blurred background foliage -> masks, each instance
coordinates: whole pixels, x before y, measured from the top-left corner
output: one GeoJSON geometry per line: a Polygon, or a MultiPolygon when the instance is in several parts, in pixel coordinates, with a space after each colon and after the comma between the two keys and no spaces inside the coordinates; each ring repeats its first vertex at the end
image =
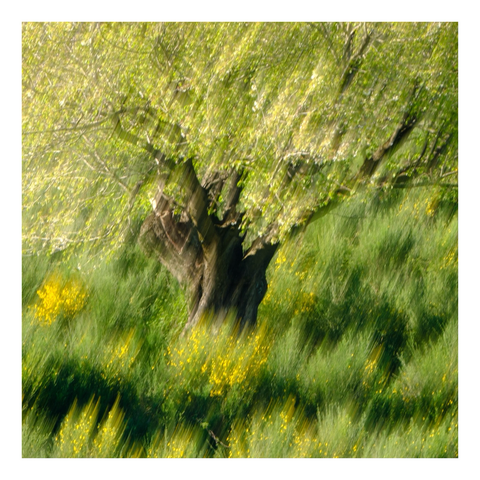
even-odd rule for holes
{"type": "Polygon", "coordinates": [[[187,316],[183,292],[158,262],[145,258],[134,242],[126,243],[117,256],[92,263],[90,256],[37,255],[23,258],[23,457],[105,457],[454,457],[458,456],[457,269],[457,204],[440,190],[420,188],[355,197],[308,226],[303,236],[288,240],[278,251],[268,270],[269,290],[260,308],[257,329],[239,335],[227,321],[212,335],[210,322],[198,326],[188,335],[180,335],[187,316]],[[69,300],[76,308],[59,308],[69,300]]]}
{"type": "MultiPolygon", "coordinates": [[[[155,195],[157,166],[146,147],[159,149],[171,160],[192,157],[199,180],[215,172],[235,170],[244,172],[239,211],[244,212],[242,227],[250,240],[267,233],[274,223],[275,240],[284,240],[291,228],[303,222],[341,187],[353,194],[359,184],[346,181],[355,176],[363,161],[384,145],[402,122],[414,121],[414,128],[389,154],[376,173],[375,184],[392,183],[392,175],[414,176],[425,182],[455,182],[457,162],[458,27],[456,23],[24,23],[22,35],[23,126],[23,247],[25,253],[54,252],[74,245],[81,249],[97,247],[108,253],[119,248],[151,210],[150,199],[155,195]],[[123,130],[140,140],[134,145],[117,134],[120,119],[123,130]]],[[[178,184],[167,184],[166,193],[176,198],[178,184]]],[[[220,195],[217,207],[220,212],[224,199],[220,195]]]]}
{"type": "MultiPolygon", "coordinates": [[[[24,23],[22,32],[23,132],[22,393],[23,457],[458,457],[458,327],[457,126],[457,23],[330,24],[64,23],[24,23]],[[160,170],[148,149],[122,140],[116,128],[121,114],[123,130],[177,161],[192,155],[198,178],[233,167],[246,173],[240,203],[244,230],[252,239],[276,225],[275,242],[281,242],[267,271],[268,291],[260,306],[256,329],[239,333],[231,320],[219,325],[209,318],[182,336],[188,314],[184,290],[157,260],[145,257],[135,239],[150,208],[160,170]],[[363,164],[414,118],[414,129],[388,153],[373,177],[356,177],[363,164]],[[341,186],[344,200],[333,209],[321,209],[341,186]]],[[[179,186],[173,182],[165,192],[175,198],[179,186]]]]}

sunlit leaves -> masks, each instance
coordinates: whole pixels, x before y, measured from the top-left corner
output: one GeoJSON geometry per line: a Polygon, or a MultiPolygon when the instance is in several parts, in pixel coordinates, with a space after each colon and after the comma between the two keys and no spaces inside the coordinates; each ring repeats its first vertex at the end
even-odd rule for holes
{"type": "Polygon", "coordinates": [[[352,178],[362,161],[387,141],[407,113],[418,117],[411,140],[388,160],[390,172],[421,156],[435,155],[435,149],[442,145],[441,158],[426,173],[454,171],[457,159],[457,24],[422,23],[372,24],[250,23],[28,23],[23,25],[23,148],[24,238],[26,251],[34,251],[63,237],[66,244],[82,239],[118,245],[131,219],[143,216],[156,186],[151,182],[157,167],[143,147],[157,148],[178,162],[183,157],[195,157],[194,163],[199,175],[233,166],[245,170],[242,205],[245,209],[244,223],[253,236],[263,233],[273,224],[280,239],[310,211],[323,204],[347,178],[352,178]],[[140,139],[136,147],[118,135],[117,121],[126,132],[140,139]],[[89,212],[83,227],[73,219],[82,217],[83,212],[89,212]]]}

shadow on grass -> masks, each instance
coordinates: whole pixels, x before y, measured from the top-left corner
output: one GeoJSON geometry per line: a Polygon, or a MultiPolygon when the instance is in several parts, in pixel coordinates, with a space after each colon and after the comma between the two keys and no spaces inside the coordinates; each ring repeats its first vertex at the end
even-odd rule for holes
{"type": "Polygon", "coordinates": [[[125,435],[135,440],[139,440],[151,434],[161,427],[163,398],[158,396],[154,398],[141,397],[137,393],[133,384],[122,380],[114,381],[104,376],[100,371],[87,363],[80,364],[72,360],[66,360],[61,363],[52,361],[42,370],[48,374],[40,378],[28,378],[23,387],[23,406],[24,412],[34,408],[43,412],[51,419],[55,420],[53,432],[57,432],[62,422],[75,400],[80,405],[86,405],[91,399],[93,394],[99,401],[99,420],[113,407],[116,399],[120,397],[120,408],[125,412],[126,426],[125,435]]]}

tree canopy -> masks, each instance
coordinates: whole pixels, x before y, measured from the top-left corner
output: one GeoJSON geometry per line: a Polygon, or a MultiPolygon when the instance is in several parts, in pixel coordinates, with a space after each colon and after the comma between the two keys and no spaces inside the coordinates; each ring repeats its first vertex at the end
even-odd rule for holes
{"type": "Polygon", "coordinates": [[[350,196],[361,187],[390,188],[424,183],[456,185],[457,173],[457,23],[24,23],[23,30],[23,240],[25,253],[62,250],[72,244],[93,244],[109,250],[118,246],[152,208],[159,181],[179,212],[186,209],[192,192],[175,172],[175,166],[190,163],[202,186],[208,186],[208,214],[225,220],[234,195],[237,217],[247,245],[259,238],[278,243],[292,228],[309,220],[313,213],[339,196],[350,196]]]}

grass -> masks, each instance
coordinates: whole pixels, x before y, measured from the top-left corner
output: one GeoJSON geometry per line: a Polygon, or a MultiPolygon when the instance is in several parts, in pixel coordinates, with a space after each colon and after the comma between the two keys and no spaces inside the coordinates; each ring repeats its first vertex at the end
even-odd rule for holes
{"type": "Polygon", "coordinates": [[[281,246],[268,269],[269,289],[260,307],[257,330],[237,336],[228,320],[214,336],[206,322],[186,336],[179,335],[188,317],[182,290],[157,261],[145,258],[135,244],[127,245],[117,257],[94,264],[92,257],[25,257],[23,263],[23,343],[22,347],[23,427],[23,457],[458,457],[457,217],[456,202],[439,190],[413,189],[409,191],[354,197],[328,215],[309,225],[304,234],[281,246]]]}

